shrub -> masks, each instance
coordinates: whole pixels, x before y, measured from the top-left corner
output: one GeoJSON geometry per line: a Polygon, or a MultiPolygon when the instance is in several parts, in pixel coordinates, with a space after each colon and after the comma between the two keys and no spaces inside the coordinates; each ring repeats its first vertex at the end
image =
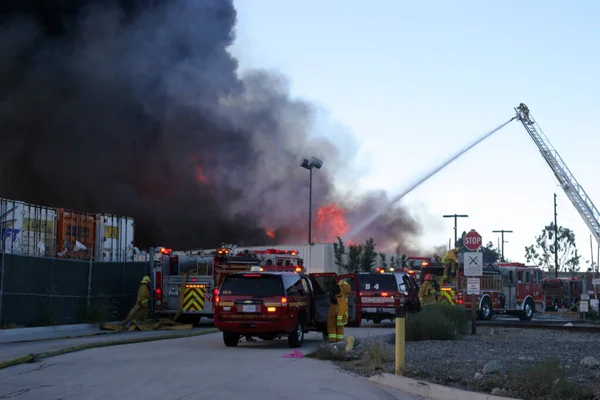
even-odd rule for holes
{"type": "Polygon", "coordinates": [[[351,353],[344,351],[344,349],[340,349],[335,346],[330,345],[326,344],[322,344],[313,351],[305,356],[307,357],[316,359],[320,360],[339,361],[347,361],[356,359],[356,357],[351,353]]]}
{"type": "Polygon", "coordinates": [[[99,323],[111,321],[118,319],[119,309],[119,305],[117,301],[113,299],[103,298],[99,298],[101,299],[96,299],[91,302],[89,310],[87,311],[86,320],[89,323],[99,323]]]}
{"type": "Polygon", "coordinates": [[[551,356],[543,362],[534,366],[526,371],[508,371],[504,387],[508,392],[525,400],[535,400],[539,399],[554,400],[570,399],[571,400],[582,400],[594,398],[593,394],[587,389],[568,380],[565,373],[561,368],[557,356],[551,356]]]}
{"type": "Polygon", "coordinates": [[[386,369],[386,365],[393,361],[394,361],[394,348],[388,344],[381,338],[375,337],[365,339],[360,348],[360,358],[365,361],[363,365],[369,374],[382,372],[386,369]]]}
{"type": "Polygon", "coordinates": [[[463,308],[444,304],[434,304],[424,307],[419,313],[409,316],[406,321],[406,341],[437,340],[455,340],[461,335],[467,333],[469,326],[470,318],[463,308]]]}

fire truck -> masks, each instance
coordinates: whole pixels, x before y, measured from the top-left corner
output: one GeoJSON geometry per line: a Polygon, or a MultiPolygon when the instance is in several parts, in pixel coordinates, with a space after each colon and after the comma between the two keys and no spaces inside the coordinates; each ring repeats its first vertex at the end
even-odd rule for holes
{"type": "Polygon", "coordinates": [[[254,267],[258,267],[265,271],[284,271],[300,273],[305,272],[303,261],[296,250],[277,250],[273,249],[236,251],[233,245],[222,245],[219,249],[211,250],[172,251],[172,249],[160,248],[154,254],[153,282],[155,295],[154,302],[154,313],[179,317],[191,323],[198,323],[202,317],[213,319],[214,313],[213,298],[220,284],[225,276],[231,273],[249,271],[254,267]]]}
{"type": "Polygon", "coordinates": [[[543,287],[544,303],[546,311],[552,311],[556,312],[560,308],[570,308],[578,303],[581,297],[583,290],[583,281],[575,277],[569,278],[556,278],[551,280],[547,278],[543,280],[543,287]]]}
{"type": "Polygon", "coordinates": [[[421,268],[429,266],[430,263],[434,263],[433,259],[429,257],[419,257],[409,256],[406,261],[406,266],[403,270],[412,276],[418,281],[421,279],[421,268]]]}
{"type": "Polygon", "coordinates": [[[439,283],[443,298],[451,304],[461,306],[467,310],[471,310],[472,302],[474,296],[479,319],[490,320],[494,314],[516,315],[520,320],[527,321],[532,319],[534,311],[542,312],[544,308],[544,298],[542,288],[542,270],[537,267],[531,267],[521,263],[501,263],[489,264],[483,268],[483,274],[480,278],[480,295],[471,295],[467,293],[468,278],[464,276],[463,267],[459,267],[449,283],[443,283],[443,265],[439,263],[434,263],[421,268],[421,277],[420,281],[422,285],[425,275],[431,273],[439,283]]]}

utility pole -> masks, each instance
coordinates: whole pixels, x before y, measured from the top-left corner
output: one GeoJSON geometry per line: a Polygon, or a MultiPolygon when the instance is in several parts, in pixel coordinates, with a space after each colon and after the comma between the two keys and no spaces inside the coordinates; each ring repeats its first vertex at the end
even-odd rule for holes
{"type": "Polygon", "coordinates": [[[554,195],[554,242],[555,250],[554,248],[555,270],[555,278],[558,278],[558,235],[557,214],[557,196],[555,192],[554,195]]]}
{"type": "Polygon", "coordinates": [[[454,218],[454,247],[456,247],[457,237],[457,219],[460,218],[466,218],[470,217],[468,215],[452,214],[450,215],[443,215],[444,218],[454,218]]]}
{"type": "Polygon", "coordinates": [[[513,231],[511,230],[493,230],[493,233],[501,233],[501,240],[502,244],[501,249],[501,261],[503,262],[505,261],[504,254],[504,243],[506,243],[506,241],[504,239],[504,234],[507,233],[513,233],[513,231]]]}

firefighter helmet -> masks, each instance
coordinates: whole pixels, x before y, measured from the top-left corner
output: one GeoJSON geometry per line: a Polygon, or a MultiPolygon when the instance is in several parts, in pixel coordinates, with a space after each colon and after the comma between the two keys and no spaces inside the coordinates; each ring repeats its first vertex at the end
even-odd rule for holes
{"type": "Polygon", "coordinates": [[[141,281],[142,284],[145,284],[150,282],[150,277],[148,276],[144,276],[141,281]]]}
{"type": "Polygon", "coordinates": [[[427,281],[432,281],[433,279],[432,275],[428,273],[428,274],[425,275],[424,280],[427,281]]]}

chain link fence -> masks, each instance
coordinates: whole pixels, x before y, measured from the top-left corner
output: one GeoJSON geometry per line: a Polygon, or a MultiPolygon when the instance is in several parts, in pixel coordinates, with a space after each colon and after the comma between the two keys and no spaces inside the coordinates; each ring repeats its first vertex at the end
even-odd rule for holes
{"type": "Polygon", "coordinates": [[[2,253],[0,264],[0,326],[10,324],[30,326],[110,321],[123,319],[135,302],[141,278],[149,273],[149,264],[145,262],[99,262],[26,256],[2,253]]]}

